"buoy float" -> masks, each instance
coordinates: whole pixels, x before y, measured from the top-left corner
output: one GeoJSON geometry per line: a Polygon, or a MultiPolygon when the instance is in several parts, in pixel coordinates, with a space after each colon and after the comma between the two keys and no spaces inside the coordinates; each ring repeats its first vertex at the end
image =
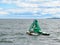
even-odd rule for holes
{"type": "Polygon", "coordinates": [[[25,32],[29,35],[35,36],[42,35],[48,36],[51,35],[45,32],[42,32],[41,29],[38,24],[38,21],[35,19],[31,25],[29,29],[29,31],[25,32]]]}

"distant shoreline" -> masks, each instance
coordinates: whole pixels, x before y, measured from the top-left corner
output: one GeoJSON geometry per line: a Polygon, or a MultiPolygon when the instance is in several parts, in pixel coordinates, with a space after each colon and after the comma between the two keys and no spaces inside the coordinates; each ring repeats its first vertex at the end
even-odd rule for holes
{"type": "MultiPolygon", "coordinates": [[[[60,18],[41,18],[44,19],[60,19],[60,18]]],[[[1,20],[17,20],[15,19],[0,19],[1,20]]],[[[27,18],[27,20],[28,20],[28,19],[27,18]]]]}

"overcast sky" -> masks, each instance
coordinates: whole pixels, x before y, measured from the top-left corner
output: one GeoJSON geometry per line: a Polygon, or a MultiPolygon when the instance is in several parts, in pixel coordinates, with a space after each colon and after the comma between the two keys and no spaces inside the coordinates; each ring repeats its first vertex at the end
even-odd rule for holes
{"type": "Polygon", "coordinates": [[[0,18],[4,18],[2,19],[7,18],[15,18],[13,19],[20,18],[28,18],[26,19],[31,18],[45,18],[58,17],[60,18],[60,0],[0,0],[0,18]]]}

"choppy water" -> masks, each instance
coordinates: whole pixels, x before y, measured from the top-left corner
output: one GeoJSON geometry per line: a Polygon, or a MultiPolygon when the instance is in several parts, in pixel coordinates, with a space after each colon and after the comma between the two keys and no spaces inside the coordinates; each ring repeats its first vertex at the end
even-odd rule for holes
{"type": "Polygon", "coordinates": [[[26,32],[29,28],[33,20],[23,19],[14,19],[16,20],[12,19],[2,19],[4,20],[0,19],[0,45],[60,45],[60,19],[42,19],[38,20],[39,22],[40,27],[41,26],[42,31],[49,33],[50,33],[50,36],[42,36],[44,35],[36,36],[30,36],[26,34],[26,32]]]}

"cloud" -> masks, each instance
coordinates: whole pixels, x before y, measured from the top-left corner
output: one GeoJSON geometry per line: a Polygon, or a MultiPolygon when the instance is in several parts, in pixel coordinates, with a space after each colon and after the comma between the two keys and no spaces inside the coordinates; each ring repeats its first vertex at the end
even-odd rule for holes
{"type": "Polygon", "coordinates": [[[34,7],[38,7],[38,5],[36,4],[26,3],[22,2],[24,3],[17,3],[16,5],[20,7],[23,7],[28,8],[26,7],[30,8],[34,7]]]}
{"type": "Polygon", "coordinates": [[[15,4],[19,7],[38,7],[39,5],[42,6],[50,6],[48,7],[55,6],[60,6],[60,1],[58,0],[2,0],[1,3],[11,4],[15,4]],[[38,2],[38,4],[36,3],[33,2],[38,2]],[[39,2],[40,2],[40,3],[39,4],[39,2]]]}
{"type": "Polygon", "coordinates": [[[8,15],[9,13],[8,12],[3,9],[5,8],[0,8],[0,16],[4,15],[8,15]]]}
{"type": "Polygon", "coordinates": [[[21,2],[23,0],[1,0],[0,3],[9,4],[21,2]]]}
{"type": "Polygon", "coordinates": [[[18,13],[27,12],[31,12],[35,13],[38,12],[36,11],[40,9],[37,8],[9,8],[11,9],[7,9],[6,11],[14,13],[18,13]]]}
{"type": "Polygon", "coordinates": [[[3,8],[0,8],[0,10],[3,10],[3,8]]]}
{"type": "MultiPolygon", "coordinates": [[[[7,4],[7,5],[4,6],[4,5],[2,6],[3,8],[0,8],[0,15],[9,15],[9,14],[16,14],[17,15],[17,14],[20,14],[20,15],[23,14],[25,16],[24,14],[28,14],[28,15],[31,14],[32,17],[32,14],[33,14],[33,16],[38,16],[39,15],[39,16],[44,16],[45,15],[46,16],[46,15],[48,16],[47,14],[50,14],[54,16],[60,16],[59,14],[60,14],[59,12],[60,12],[60,8],[56,8],[60,6],[60,0],[2,0],[0,3],[7,4]],[[4,11],[3,8],[7,8],[4,11]],[[47,8],[47,7],[51,7],[51,8],[47,8]],[[14,7],[16,7],[15,9],[14,7]],[[9,7],[9,8],[8,8],[9,7]],[[43,7],[43,8],[42,7],[43,7]],[[53,8],[52,8],[53,7],[53,8]]],[[[0,5],[1,6],[1,5],[0,5]]],[[[12,16],[12,15],[11,16],[12,16]]]]}
{"type": "MultiPolygon", "coordinates": [[[[12,13],[22,13],[22,12],[25,12],[30,10],[27,10],[23,8],[16,8],[16,9],[14,9],[12,8],[12,9],[7,9],[6,11],[8,11],[8,12],[12,12],[12,13]]],[[[30,11],[31,11],[31,10],[30,11]]]]}
{"type": "Polygon", "coordinates": [[[60,1],[53,1],[55,2],[51,1],[53,2],[47,2],[40,5],[43,6],[50,6],[48,7],[60,6],[60,1]]]}
{"type": "Polygon", "coordinates": [[[2,0],[0,3],[11,3],[10,0],[2,0]]]}
{"type": "Polygon", "coordinates": [[[8,15],[9,13],[5,11],[0,11],[0,15],[8,15]]]}
{"type": "Polygon", "coordinates": [[[41,12],[45,13],[56,14],[58,12],[60,12],[60,9],[58,8],[51,8],[53,9],[49,8],[51,9],[43,9],[43,11],[41,12]]]}

